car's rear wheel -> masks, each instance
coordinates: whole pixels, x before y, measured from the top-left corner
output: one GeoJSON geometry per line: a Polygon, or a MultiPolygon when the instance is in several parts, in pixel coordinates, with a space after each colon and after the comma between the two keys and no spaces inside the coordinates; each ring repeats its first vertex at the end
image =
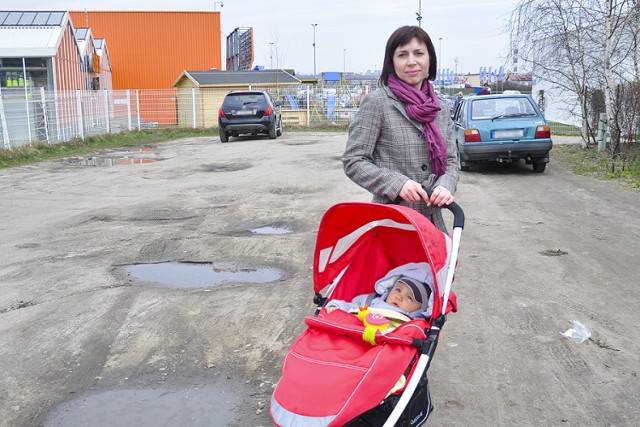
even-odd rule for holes
{"type": "Polygon", "coordinates": [[[269,129],[269,133],[268,134],[270,139],[275,139],[276,137],[276,123],[274,122],[273,126],[269,129]]]}
{"type": "Polygon", "coordinates": [[[282,121],[281,117],[278,121],[278,126],[276,132],[276,136],[279,137],[281,136],[283,132],[282,125],[282,121]]]}
{"type": "Polygon", "coordinates": [[[459,152],[458,155],[458,157],[461,171],[469,171],[470,169],[470,162],[462,159],[462,157],[459,152]]]}
{"type": "Polygon", "coordinates": [[[226,143],[228,140],[228,136],[226,132],[221,129],[220,128],[219,133],[220,140],[222,143],[226,143]]]}
{"type": "Polygon", "coordinates": [[[544,172],[546,168],[546,164],[545,162],[541,162],[537,163],[534,162],[533,165],[533,171],[537,173],[542,173],[544,172]]]}

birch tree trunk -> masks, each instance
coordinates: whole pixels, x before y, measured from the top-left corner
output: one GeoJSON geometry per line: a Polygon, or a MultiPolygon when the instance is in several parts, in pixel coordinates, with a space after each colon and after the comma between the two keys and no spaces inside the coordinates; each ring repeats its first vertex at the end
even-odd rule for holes
{"type": "MultiPolygon", "coordinates": [[[[615,133],[616,113],[616,95],[614,78],[612,66],[613,22],[614,4],[615,0],[605,0],[605,6],[604,23],[605,27],[604,38],[604,84],[605,104],[607,119],[609,139],[609,143],[612,149],[615,142],[620,137],[615,133]]],[[[601,152],[605,147],[599,146],[601,152]]]]}

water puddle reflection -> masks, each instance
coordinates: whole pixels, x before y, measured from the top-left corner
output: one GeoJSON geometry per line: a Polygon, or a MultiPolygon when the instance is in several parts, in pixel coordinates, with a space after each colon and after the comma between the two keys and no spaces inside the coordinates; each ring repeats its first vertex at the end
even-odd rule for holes
{"type": "Polygon", "coordinates": [[[204,387],[175,390],[161,389],[130,389],[111,391],[81,397],[60,406],[44,422],[45,427],[63,426],[67,427],[82,426],[102,427],[123,426],[151,427],[164,426],[226,427],[232,419],[234,409],[239,400],[230,393],[218,390],[213,387],[204,387]]]}
{"type": "Polygon", "coordinates": [[[260,227],[251,229],[249,230],[255,234],[274,235],[289,234],[294,231],[287,227],[267,226],[260,227]]]}
{"type": "Polygon", "coordinates": [[[157,161],[156,159],[142,158],[132,158],[125,156],[112,157],[108,156],[102,156],[98,157],[76,158],[67,159],[64,161],[68,164],[76,166],[113,167],[111,166],[134,165],[139,165],[153,163],[157,161]]]}
{"type": "Polygon", "coordinates": [[[283,277],[283,273],[280,269],[269,267],[248,268],[218,267],[211,264],[168,262],[165,263],[145,264],[136,264],[125,267],[125,271],[133,279],[183,288],[200,288],[225,283],[266,283],[276,281],[283,277]]]}

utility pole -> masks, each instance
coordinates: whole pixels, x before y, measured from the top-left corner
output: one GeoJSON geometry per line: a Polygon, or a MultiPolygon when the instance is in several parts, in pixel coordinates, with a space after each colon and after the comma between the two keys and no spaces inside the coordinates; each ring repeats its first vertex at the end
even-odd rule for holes
{"type": "Polygon", "coordinates": [[[313,44],[314,64],[314,76],[316,76],[316,35],[315,31],[318,24],[311,24],[313,28],[313,44]]]}
{"type": "MultiPolygon", "coordinates": [[[[440,70],[441,70],[443,70],[442,65],[443,65],[442,60],[441,51],[441,47],[442,37],[439,37],[439,44],[438,61],[440,64],[440,70]]],[[[444,83],[442,75],[442,71],[440,73],[441,92],[443,89],[443,87],[444,83]]]]}
{"type": "Polygon", "coordinates": [[[270,69],[273,69],[273,46],[274,42],[270,42],[270,69]]]}
{"type": "Polygon", "coordinates": [[[454,76],[454,83],[458,84],[458,57],[456,56],[454,60],[455,65],[454,76]]]}

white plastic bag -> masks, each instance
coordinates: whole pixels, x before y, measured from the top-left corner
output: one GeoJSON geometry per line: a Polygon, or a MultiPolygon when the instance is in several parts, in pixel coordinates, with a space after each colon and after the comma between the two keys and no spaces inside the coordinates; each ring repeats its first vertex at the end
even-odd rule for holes
{"type": "Polygon", "coordinates": [[[561,334],[567,337],[578,343],[582,343],[591,337],[591,333],[589,329],[585,325],[575,319],[573,322],[573,328],[569,329],[561,334]]]}

